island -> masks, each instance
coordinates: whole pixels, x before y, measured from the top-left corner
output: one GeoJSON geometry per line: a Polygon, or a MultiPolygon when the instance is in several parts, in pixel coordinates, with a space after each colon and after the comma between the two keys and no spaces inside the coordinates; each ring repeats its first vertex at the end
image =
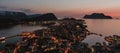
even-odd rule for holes
{"type": "Polygon", "coordinates": [[[87,19],[112,19],[112,17],[111,16],[107,16],[102,13],[94,13],[90,15],[86,15],[82,18],[87,19]]]}

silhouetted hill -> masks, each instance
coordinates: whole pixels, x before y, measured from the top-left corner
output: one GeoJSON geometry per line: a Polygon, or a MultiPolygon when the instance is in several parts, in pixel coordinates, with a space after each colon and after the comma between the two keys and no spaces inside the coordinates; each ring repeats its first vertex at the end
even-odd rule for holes
{"type": "Polygon", "coordinates": [[[0,11],[0,23],[13,23],[14,22],[15,23],[23,21],[27,18],[27,15],[25,13],[19,12],[6,11],[0,11]]]}
{"type": "Polygon", "coordinates": [[[57,20],[57,17],[52,13],[40,14],[26,15],[26,14],[22,12],[18,12],[6,11],[0,11],[0,25],[3,24],[12,24],[17,23],[15,24],[20,23],[21,23],[29,21],[38,21],[51,20],[57,20]]]}
{"type": "Polygon", "coordinates": [[[86,15],[82,18],[87,19],[112,19],[112,17],[111,16],[107,16],[102,13],[94,13],[90,15],[86,15]]]}
{"type": "Polygon", "coordinates": [[[31,17],[26,21],[42,21],[53,20],[57,20],[57,17],[52,13],[48,13],[46,14],[42,14],[35,16],[37,15],[32,15],[32,17],[31,17]]]}
{"type": "Polygon", "coordinates": [[[33,15],[28,15],[29,18],[33,18],[43,15],[41,14],[31,14],[33,15]]]}

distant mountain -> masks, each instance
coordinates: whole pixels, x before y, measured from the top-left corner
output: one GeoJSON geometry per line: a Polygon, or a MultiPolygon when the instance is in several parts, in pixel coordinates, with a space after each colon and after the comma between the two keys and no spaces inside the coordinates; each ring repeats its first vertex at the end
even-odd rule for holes
{"type": "Polygon", "coordinates": [[[57,20],[57,17],[52,13],[40,14],[26,15],[26,14],[22,12],[18,12],[6,11],[0,11],[0,24],[4,24],[13,23],[20,23],[30,21],[38,21],[51,20],[57,20]]]}
{"type": "Polygon", "coordinates": [[[11,22],[9,23],[13,22],[11,23],[15,22],[14,23],[23,21],[24,20],[28,17],[27,16],[25,13],[19,12],[6,11],[0,11],[0,23],[7,23],[11,22]]]}
{"type": "Polygon", "coordinates": [[[28,18],[33,18],[43,15],[41,14],[31,14],[33,15],[28,15],[28,18]]]}
{"type": "Polygon", "coordinates": [[[57,17],[52,13],[48,13],[44,14],[38,14],[29,16],[29,19],[26,21],[42,21],[53,20],[57,20],[57,17]]]}
{"type": "Polygon", "coordinates": [[[107,16],[102,13],[94,13],[90,15],[86,15],[82,18],[87,19],[112,19],[112,17],[111,16],[107,16]]]}

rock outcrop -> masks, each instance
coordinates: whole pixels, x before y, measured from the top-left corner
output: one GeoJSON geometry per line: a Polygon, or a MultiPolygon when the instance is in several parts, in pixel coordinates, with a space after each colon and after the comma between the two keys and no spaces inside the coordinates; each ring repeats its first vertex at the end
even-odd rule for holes
{"type": "Polygon", "coordinates": [[[102,13],[94,13],[91,15],[86,15],[82,18],[87,19],[112,19],[112,17],[111,16],[107,16],[102,13]]]}

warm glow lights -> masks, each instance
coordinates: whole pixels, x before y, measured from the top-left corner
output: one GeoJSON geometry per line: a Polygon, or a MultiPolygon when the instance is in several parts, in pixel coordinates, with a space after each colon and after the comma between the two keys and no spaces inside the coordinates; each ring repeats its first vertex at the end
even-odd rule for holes
{"type": "Polygon", "coordinates": [[[5,43],[5,37],[1,37],[0,40],[2,43],[5,43]]]}

